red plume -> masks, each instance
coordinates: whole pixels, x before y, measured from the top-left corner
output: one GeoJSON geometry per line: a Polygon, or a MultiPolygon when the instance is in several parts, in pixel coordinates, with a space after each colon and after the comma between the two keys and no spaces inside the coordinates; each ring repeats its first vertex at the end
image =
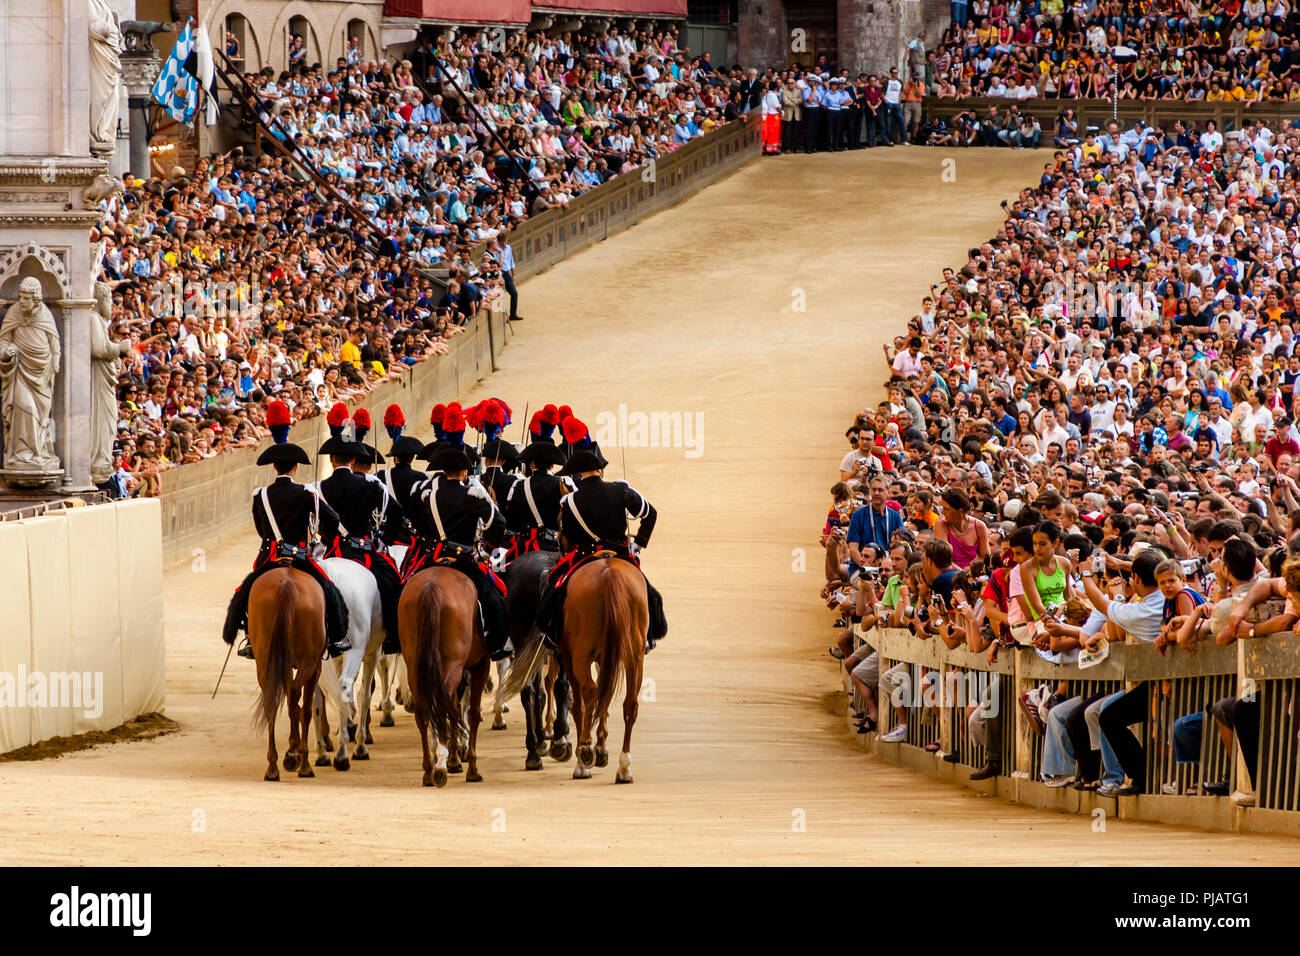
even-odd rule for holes
{"type": "Polygon", "coordinates": [[[488,400],[483,400],[469,408],[465,413],[466,422],[469,426],[477,430],[481,430],[481,426],[484,422],[488,404],[488,400]]]}
{"type": "Polygon", "coordinates": [[[459,403],[452,403],[447,407],[445,416],[442,424],[444,431],[452,433],[463,432],[466,427],[466,418],[460,407],[459,403]]]}
{"type": "Polygon", "coordinates": [[[268,427],[276,427],[290,424],[291,420],[290,411],[287,405],[283,401],[275,400],[269,404],[266,415],[266,423],[268,427]]]}
{"type": "Polygon", "coordinates": [[[571,415],[561,421],[560,426],[565,439],[569,444],[573,444],[585,437],[588,433],[587,426],[575,417],[571,415]]]}
{"type": "Polygon", "coordinates": [[[447,406],[441,403],[437,403],[432,409],[429,423],[441,425],[444,420],[447,406]]]}
{"type": "Polygon", "coordinates": [[[341,426],[348,420],[348,410],[346,404],[342,402],[337,402],[330,410],[327,416],[327,425],[336,427],[341,426]]]}
{"type": "Polygon", "coordinates": [[[508,410],[502,403],[494,399],[490,399],[481,404],[486,406],[483,410],[481,416],[481,422],[489,422],[498,425],[504,425],[508,420],[509,415],[508,410]]]}
{"type": "Polygon", "coordinates": [[[544,409],[538,409],[533,415],[529,424],[529,432],[533,434],[540,434],[541,426],[545,424],[554,424],[546,421],[546,414],[544,409]]]}
{"type": "Polygon", "coordinates": [[[371,429],[371,419],[369,411],[364,408],[360,408],[353,414],[353,422],[358,428],[367,429],[371,429]]]}
{"type": "Polygon", "coordinates": [[[400,406],[394,403],[389,405],[384,413],[383,424],[387,426],[400,427],[405,425],[405,420],[404,415],[400,406]]]}

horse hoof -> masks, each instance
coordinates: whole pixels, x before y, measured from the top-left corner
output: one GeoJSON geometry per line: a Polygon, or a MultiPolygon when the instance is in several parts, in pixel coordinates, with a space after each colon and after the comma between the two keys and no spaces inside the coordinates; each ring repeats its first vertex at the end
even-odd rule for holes
{"type": "Polygon", "coordinates": [[[299,778],[314,778],[315,774],[309,762],[303,761],[299,769],[298,774],[299,778]]]}
{"type": "Polygon", "coordinates": [[[465,781],[468,783],[481,782],[483,779],[482,775],[476,770],[471,770],[466,775],[465,781]]]}
{"type": "Polygon", "coordinates": [[[459,762],[448,761],[446,772],[450,774],[457,775],[463,772],[463,764],[459,762]]]}
{"type": "Polygon", "coordinates": [[[499,715],[494,718],[494,721],[491,727],[492,730],[503,730],[507,729],[507,722],[499,715]]]}
{"type": "Polygon", "coordinates": [[[296,752],[291,754],[286,754],[283,759],[283,767],[285,771],[292,772],[298,769],[300,761],[299,755],[296,752]]]}
{"type": "Polygon", "coordinates": [[[358,725],[354,723],[349,723],[347,726],[348,742],[355,742],[358,725]]]}
{"type": "Polygon", "coordinates": [[[579,763],[584,767],[591,767],[594,763],[594,755],[592,745],[579,745],[577,756],[579,763]]]}
{"type": "Polygon", "coordinates": [[[368,751],[362,750],[353,752],[352,759],[359,761],[369,760],[370,758],[368,751]]]}
{"type": "Polygon", "coordinates": [[[336,758],[333,762],[334,769],[337,771],[346,771],[350,769],[350,761],[347,757],[342,759],[336,758]]]}
{"type": "Polygon", "coordinates": [[[273,767],[267,771],[264,777],[264,781],[275,782],[280,779],[279,770],[273,767]]]}
{"type": "Polygon", "coordinates": [[[391,727],[395,726],[395,721],[390,713],[385,713],[381,718],[379,726],[384,727],[391,727]]]}
{"type": "Polygon", "coordinates": [[[373,745],[374,741],[372,736],[368,731],[364,743],[366,745],[373,745]]]}
{"type": "Polygon", "coordinates": [[[321,767],[328,766],[330,763],[330,757],[323,753],[315,759],[315,765],[321,767]]]}
{"type": "Polygon", "coordinates": [[[576,764],[573,773],[573,779],[589,779],[592,775],[590,769],[580,764],[576,764]]]}
{"type": "Polygon", "coordinates": [[[535,754],[531,754],[526,758],[525,771],[539,771],[543,769],[543,762],[540,756],[535,754]]]}
{"type": "Polygon", "coordinates": [[[616,775],[615,782],[619,784],[629,784],[633,783],[633,777],[629,774],[626,776],[616,775]]]}
{"type": "Polygon", "coordinates": [[[573,749],[570,742],[562,740],[557,740],[552,742],[549,753],[552,759],[561,762],[567,761],[572,757],[573,749]]]}
{"type": "Polygon", "coordinates": [[[595,752],[595,767],[606,767],[608,764],[608,751],[604,748],[597,748],[595,752]]]}
{"type": "Polygon", "coordinates": [[[433,778],[431,773],[425,772],[422,778],[422,785],[426,787],[433,787],[433,778]]]}
{"type": "Polygon", "coordinates": [[[442,788],[448,783],[448,770],[439,768],[434,770],[432,779],[434,787],[442,788]]]}

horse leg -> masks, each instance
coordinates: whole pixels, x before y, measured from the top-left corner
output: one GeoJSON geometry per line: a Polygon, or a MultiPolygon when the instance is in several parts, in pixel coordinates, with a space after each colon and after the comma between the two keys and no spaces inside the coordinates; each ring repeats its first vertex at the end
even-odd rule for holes
{"type": "MultiPolygon", "coordinates": [[[[464,712],[464,702],[462,682],[464,675],[463,663],[453,662],[445,666],[444,677],[448,691],[461,714],[464,712]]],[[[448,755],[446,765],[447,772],[451,774],[460,774],[463,769],[461,753],[461,744],[459,731],[453,729],[451,738],[448,742],[448,755]]]]}
{"type": "Polygon", "coordinates": [[[445,746],[440,738],[435,733],[434,738],[434,754],[435,760],[433,768],[433,785],[440,788],[446,785],[449,773],[448,764],[449,748],[445,746]]]}
{"type": "Polygon", "coordinates": [[[378,707],[382,712],[380,727],[390,727],[395,725],[393,714],[394,705],[393,694],[396,685],[395,676],[395,661],[390,661],[391,655],[385,655],[381,653],[378,658],[377,667],[380,679],[381,694],[378,707]]]}
{"type": "Polygon", "coordinates": [[[544,722],[542,733],[545,738],[552,739],[556,706],[555,689],[559,663],[553,655],[547,666],[543,683],[545,694],[545,705],[544,722]]]}
{"type": "Polygon", "coordinates": [[[354,643],[351,649],[341,657],[340,682],[344,707],[340,719],[340,733],[352,742],[356,742],[358,728],[355,704],[356,682],[364,661],[366,648],[364,644],[359,647],[354,643]]]}
{"type": "MultiPolygon", "coordinates": [[[[432,773],[433,765],[430,754],[428,725],[424,717],[417,711],[416,718],[416,723],[421,737],[423,778],[421,783],[425,786],[435,786],[432,773]]],[[[440,786],[446,783],[444,778],[443,784],[437,784],[440,786]]]]}
{"type": "Polygon", "coordinates": [[[597,721],[595,755],[595,767],[604,767],[608,766],[608,752],[606,745],[608,734],[607,724],[608,720],[608,709],[604,709],[599,713],[597,721]]]}
{"type": "Polygon", "coordinates": [[[300,714],[301,728],[299,733],[300,747],[300,759],[298,774],[300,778],[309,778],[315,776],[309,757],[308,748],[309,735],[312,712],[311,702],[314,698],[319,678],[319,666],[329,666],[318,664],[317,670],[308,677],[300,689],[301,699],[300,714]]]}
{"type": "Polygon", "coordinates": [[[554,760],[565,761],[572,755],[573,747],[569,737],[570,730],[569,721],[570,708],[575,705],[573,686],[565,669],[561,667],[555,683],[556,716],[552,732],[551,755],[554,760]]]}
{"type": "Polygon", "coordinates": [[[492,730],[507,730],[507,723],[503,717],[507,709],[505,705],[503,694],[505,678],[509,665],[505,659],[496,662],[496,678],[494,692],[492,730]]]}
{"type": "Polygon", "coordinates": [[[527,754],[525,766],[526,771],[542,770],[540,731],[540,699],[542,678],[540,674],[535,674],[531,680],[521,689],[520,698],[526,725],[526,742],[527,754]]]}
{"type": "Polygon", "coordinates": [[[300,709],[298,686],[295,678],[291,678],[286,695],[288,705],[290,736],[287,748],[283,758],[283,767],[285,771],[292,772],[299,769],[300,757],[300,720],[299,707],[300,709]]]}
{"type": "Polygon", "coordinates": [[[566,655],[566,670],[570,673],[577,738],[577,759],[573,774],[574,779],[585,779],[591,777],[591,769],[594,763],[594,754],[591,742],[597,702],[597,687],[591,675],[591,661],[576,662],[566,655]]]}
{"type": "Polygon", "coordinates": [[[353,756],[356,760],[369,760],[367,745],[372,744],[373,740],[370,730],[372,689],[377,655],[369,653],[364,660],[354,712],[359,723],[359,730],[353,756]]]}
{"type": "Polygon", "coordinates": [[[624,732],[622,748],[619,758],[619,766],[616,775],[616,783],[633,783],[633,778],[630,769],[630,741],[632,732],[639,710],[639,694],[642,681],[643,667],[642,653],[638,652],[626,663],[625,678],[626,687],[623,708],[624,732]]]}
{"type": "Polygon", "coordinates": [[[330,762],[328,752],[331,748],[325,739],[327,726],[326,707],[323,692],[319,686],[313,696],[313,713],[316,720],[316,751],[315,766],[328,766],[330,762]]]}
{"type": "MultiPolygon", "coordinates": [[[[466,782],[479,782],[483,779],[477,768],[476,746],[478,729],[482,719],[481,705],[484,687],[488,679],[491,662],[485,653],[480,661],[472,668],[470,676],[468,724],[468,745],[466,782]]],[[[500,686],[500,678],[498,677],[498,690],[500,686]]]]}
{"type": "Polygon", "coordinates": [[[268,768],[264,776],[265,781],[279,781],[278,754],[275,741],[275,714],[267,720],[268,728],[268,768]]]}

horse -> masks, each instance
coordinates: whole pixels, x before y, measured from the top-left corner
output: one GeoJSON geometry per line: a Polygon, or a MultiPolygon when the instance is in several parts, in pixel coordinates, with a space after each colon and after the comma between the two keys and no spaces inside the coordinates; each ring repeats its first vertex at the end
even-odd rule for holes
{"type": "MultiPolygon", "coordinates": [[[[554,660],[534,623],[545,582],[559,557],[558,552],[535,550],[516,558],[506,569],[505,578],[512,646],[517,650],[501,689],[500,696],[507,698],[519,693],[526,723],[526,771],[541,770],[546,731],[548,678],[546,666],[549,662],[554,670],[554,660]]],[[[568,683],[561,670],[553,693],[558,706],[550,753],[553,760],[566,761],[572,756],[573,747],[568,737],[568,683]]]]}
{"type": "Polygon", "coordinates": [[[458,698],[462,676],[468,671],[470,677],[466,782],[481,782],[476,755],[477,731],[482,718],[481,701],[489,671],[490,659],[482,633],[475,585],[465,574],[443,565],[417,571],[406,583],[399,602],[399,633],[417,727],[420,731],[423,757],[423,786],[445,787],[449,772],[459,772],[459,738],[464,730],[458,698]],[[435,761],[430,758],[429,733],[433,732],[435,761]]]}
{"type": "Polygon", "coordinates": [[[572,684],[573,706],[578,732],[577,762],[572,776],[576,779],[590,778],[592,765],[603,767],[609,762],[606,748],[608,711],[620,680],[626,681],[623,709],[624,735],[616,783],[631,783],[630,738],[637,715],[645,647],[649,626],[648,592],[645,578],[633,564],[620,558],[601,556],[582,564],[568,579],[559,652],[572,684]],[[591,744],[593,723],[599,724],[594,752],[591,744]],[[593,679],[592,666],[596,666],[599,675],[593,679]]]}
{"type": "Polygon", "coordinates": [[[276,567],[259,576],[250,587],[248,611],[248,638],[254,654],[260,690],[256,711],[259,718],[266,723],[268,738],[268,766],[264,780],[279,781],[275,735],[275,723],[282,701],[288,700],[290,739],[283,761],[284,770],[291,772],[297,770],[299,777],[314,777],[307,750],[313,699],[321,674],[326,637],[324,595],[319,585],[307,573],[288,567],[276,567]]]}
{"type": "MultiPolygon", "coordinates": [[[[360,761],[369,759],[368,745],[373,743],[370,727],[370,703],[374,674],[385,636],[379,591],[374,576],[358,562],[341,557],[323,559],[320,564],[342,595],[348,610],[349,623],[347,637],[350,649],[330,664],[339,676],[343,707],[340,712],[339,745],[332,762],[337,770],[347,770],[350,765],[347,744],[350,737],[358,742],[351,757],[360,761]]],[[[318,692],[314,703],[319,716],[317,727],[317,766],[329,765],[330,760],[325,753],[330,748],[328,719],[324,710],[322,693],[318,692]]]]}

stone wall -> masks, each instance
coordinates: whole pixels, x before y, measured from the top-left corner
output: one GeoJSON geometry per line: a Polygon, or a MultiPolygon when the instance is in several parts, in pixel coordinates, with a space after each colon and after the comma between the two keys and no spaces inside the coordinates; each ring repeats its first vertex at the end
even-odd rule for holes
{"type": "Polygon", "coordinates": [[[789,38],[781,0],[748,0],[739,4],[737,26],[737,61],[745,67],[785,66],[789,60],[789,38]]]}
{"type": "Polygon", "coordinates": [[[899,67],[901,78],[907,42],[923,30],[922,0],[839,0],[838,44],[840,66],[848,68],[852,77],[861,72],[887,75],[890,68],[899,67]]]}

